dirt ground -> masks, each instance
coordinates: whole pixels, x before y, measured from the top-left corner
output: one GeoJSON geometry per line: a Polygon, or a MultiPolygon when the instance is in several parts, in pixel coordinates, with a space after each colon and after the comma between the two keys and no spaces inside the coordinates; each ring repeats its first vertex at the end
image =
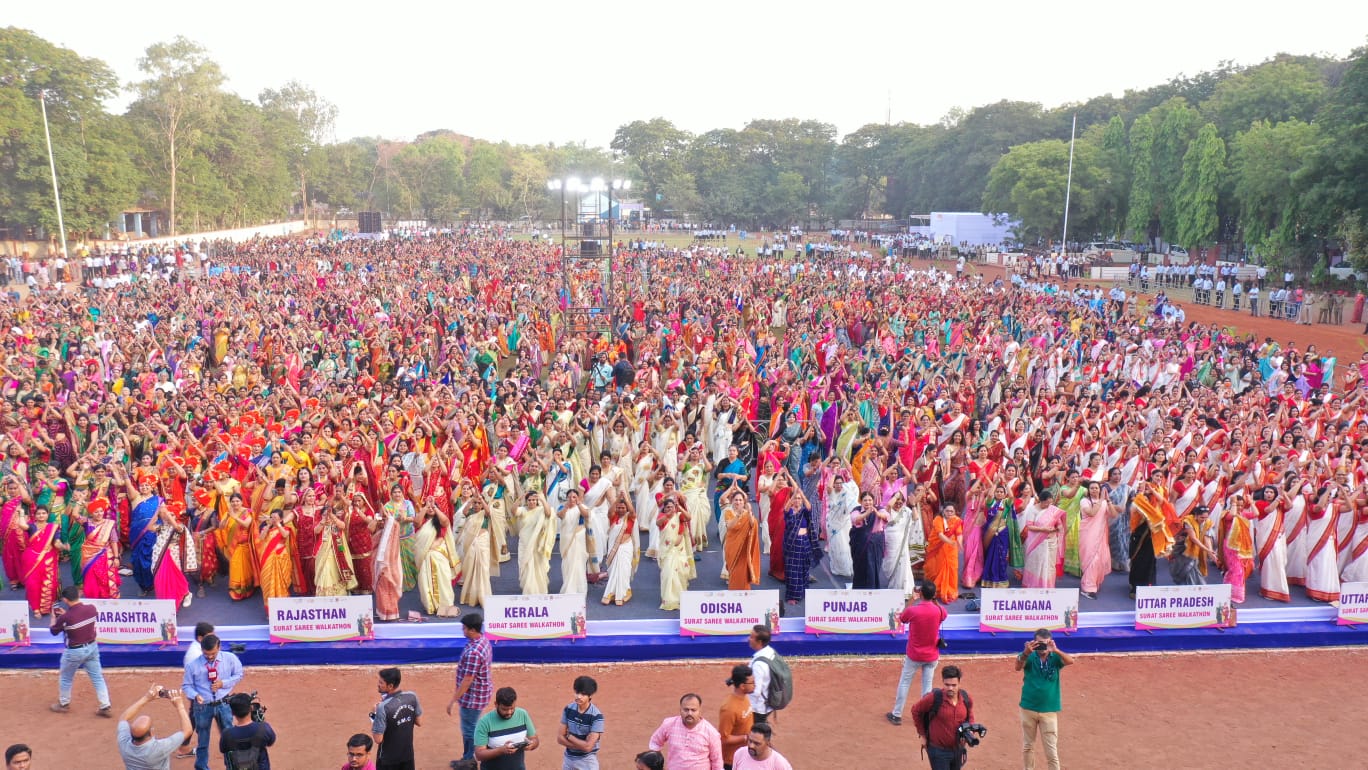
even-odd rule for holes
{"type": "MultiPolygon", "coordinates": [[[[1368,752],[1368,734],[1359,728],[1358,716],[1368,711],[1367,648],[1161,655],[1085,656],[1063,673],[1064,710],[1061,719],[1061,759],[1067,768],[1177,767],[1181,768],[1346,767],[1358,765],[1368,752]]],[[[794,660],[796,698],[777,720],[775,745],[798,769],[922,767],[913,726],[891,727],[882,716],[891,706],[900,663],[895,657],[794,660]]],[[[560,768],[560,752],[554,743],[560,709],[571,700],[571,680],[582,673],[599,681],[597,703],[607,718],[601,759],[604,770],[628,768],[662,718],[676,713],[678,696],[691,690],[704,696],[704,714],[715,723],[731,661],[660,664],[495,666],[495,686],[513,686],[543,736],[542,748],[528,755],[530,769],[560,768]]],[[[346,738],[369,727],[366,717],[376,699],[374,668],[253,668],[248,660],[244,687],[258,690],[280,739],[270,756],[276,770],[312,770],[341,766],[346,738]]],[[[49,713],[57,688],[56,672],[0,672],[0,688],[10,713],[2,743],[25,742],[35,748],[35,768],[119,768],[113,723],[94,716],[96,705],[88,680],[79,675],[69,715],[49,713]]],[[[1016,707],[1020,683],[1009,656],[988,658],[945,658],[964,669],[963,685],[974,699],[978,720],[990,729],[986,739],[971,752],[971,768],[1020,768],[1020,741],[1016,707]]],[[[404,686],[415,691],[426,711],[417,739],[418,768],[444,770],[460,750],[459,725],[445,713],[454,665],[405,668],[404,686]]],[[[150,684],[178,685],[180,671],[124,669],[108,674],[116,712],[122,711],[150,684]]],[[[158,736],[175,730],[172,706],[164,701],[148,705],[158,736]]],[[[189,770],[192,762],[178,759],[172,767],[189,770]]],[[[746,649],[738,638],[738,663],[746,649]]]]}

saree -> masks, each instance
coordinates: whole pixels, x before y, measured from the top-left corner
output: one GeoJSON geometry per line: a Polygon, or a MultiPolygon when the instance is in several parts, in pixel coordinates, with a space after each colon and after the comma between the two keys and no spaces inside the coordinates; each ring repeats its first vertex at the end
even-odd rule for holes
{"type": "Polygon", "coordinates": [[[555,517],[539,504],[532,507],[519,509],[520,526],[517,549],[519,584],[523,594],[550,594],[549,585],[550,561],[556,539],[555,517]]]}
{"type": "Polygon", "coordinates": [[[963,588],[974,588],[978,583],[983,573],[985,557],[983,535],[987,524],[985,503],[982,498],[971,497],[967,502],[963,522],[964,531],[963,550],[964,555],[961,581],[963,588]]]}
{"type": "Polygon", "coordinates": [[[1335,602],[1339,600],[1341,587],[1336,538],[1337,533],[1335,512],[1336,502],[1332,501],[1324,507],[1309,505],[1307,513],[1307,535],[1309,543],[1305,580],[1305,591],[1312,600],[1323,602],[1335,602]]]}
{"type": "Polygon", "coordinates": [[[230,514],[216,533],[218,545],[228,559],[228,584],[230,598],[236,601],[244,600],[252,595],[255,589],[257,574],[257,566],[252,541],[252,527],[250,521],[243,521],[230,514]]]}
{"type": "Polygon", "coordinates": [[[117,568],[117,563],[111,547],[116,525],[110,518],[86,524],[80,557],[82,594],[85,598],[98,599],[111,599],[119,597],[120,578],[117,568]]]}
{"type": "Polygon", "coordinates": [[[884,556],[884,541],[882,529],[875,530],[877,517],[873,511],[867,511],[857,506],[852,512],[852,522],[849,540],[852,557],[852,589],[876,589],[882,587],[882,564],[884,556]],[[860,524],[854,521],[855,515],[865,515],[864,520],[860,524]]]}
{"type": "Polygon", "coordinates": [[[353,569],[353,561],[344,535],[330,524],[325,524],[317,541],[318,545],[314,560],[315,567],[314,582],[316,596],[347,596],[358,585],[353,569]]]}
{"type": "Polygon", "coordinates": [[[21,525],[23,518],[20,514],[23,498],[15,497],[5,502],[0,509],[0,543],[0,561],[3,565],[4,572],[12,587],[18,587],[22,582],[23,571],[22,566],[23,554],[28,542],[28,531],[21,525]]]}
{"type": "Polygon", "coordinates": [[[688,524],[682,520],[680,515],[677,511],[667,517],[660,523],[661,539],[661,550],[659,558],[662,602],[659,609],[670,611],[679,610],[682,592],[688,588],[689,581],[696,575],[692,552],[689,539],[688,524]]]}
{"type": "Polygon", "coordinates": [[[1260,586],[1259,593],[1262,597],[1275,601],[1290,602],[1290,592],[1286,568],[1287,558],[1287,545],[1284,535],[1284,519],[1281,507],[1276,503],[1264,503],[1260,501],[1255,504],[1259,512],[1255,530],[1256,558],[1258,565],[1260,586]]]}
{"type": "Polygon", "coordinates": [[[885,511],[889,517],[884,530],[884,552],[879,568],[881,583],[884,588],[903,590],[905,594],[913,593],[912,563],[925,561],[928,545],[921,517],[915,509],[903,506],[885,511]]]}
{"type": "Polygon", "coordinates": [[[1007,588],[1010,584],[1010,572],[1011,534],[1008,520],[1012,516],[1010,500],[996,500],[989,503],[987,510],[988,522],[983,535],[984,567],[981,577],[981,586],[985,588],[1007,588]]]}
{"type": "Polygon", "coordinates": [[[1081,502],[1087,496],[1086,486],[1080,485],[1074,494],[1061,500],[1066,516],[1066,528],[1064,540],[1064,548],[1063,561],[1065,573],[1081,578],[1082,573],[1080,547],[1081,502]]]}
{"type": "Polygon", "coordinates": [[[268,602],[272,598],[289,596],[294,579],[294,567],[291,538],[292,530],[287,526],[276,527],[267,526],[259,531],[256,544],[259,568],[258,581],[262,591],[263,598],[268,602]]]}
{"type": "Polygon", "coordinates": [[[770,558],[769,575],[782,583],[785,579],[784,539],[786,530],[784,516],[784,508],[789,497],[793,492],[792,487],[786,486],[773,493],[771,498],[767,521],[768,528],[770,535],[770,547],[769,554],[770,558]]]}
{"type": "Polygon", "coordinates": [[[139,586],[144,593],[149,593],[155,590],[155,578],[153,557],[157,536],[156,524],[158,520],[157,514],[163,500],[158,496],[152,495],[135,505],[130,512],[130,534],[131,542],[129,550],[130,565],[139,586]]]}
{"type": "Polygon", "coordinates": [[[562,523],[560,536],[562,584],[560,594],[580,594],[587,593],[587,570],[589,566],[587,520],[587,515],[582,507],[564,508],[561,513],[562,523]]]}
{"type": "Polygon", "coordinates": [[[179,605],[190,597],[189,584],[186,575],[194,573],[199,568],[198,558],[192,537],[172,526],[166,525],[159,528],[153,550],[154,591],[157,599],[172,600],[179,605]]]}
{"type": "Polygon", "coordinates": [[[758,522],[747,507],[740,509],[729,506],[723,509],[723,525],[726,531],[724,542],[725,565],[729,590],[749,590],[760,583],[760,550],[758,522]]]}
{"type": "Polygon", "coordinates": [[[415,552],[418,563],[417,587],[419,596],[428,615],[436,614],[444,608],[454,605],[456,599],[454,584],[461,567],[454,535],[451,527],[443,527],[435,517],[425,522],[415,534],[415,552]]]}
{"type": "Polygon", "coordinates": [[[1112,560],[1108,540],[1109,518],[1109,503],[1104,499],[1098,500],[1086,499],[1080,505],[1079,547],[1081,570],[1081,590],[1088,593],[1096,593],[1112,568],[1112,560]]]}
{"type": "Polygon", "coordinates": [[[933,518],[927,542],[925,569],[926,578],[936,584],[938,601],[948,604],[958,599],[958,581],[960,544],[963,531],[962,521],[958,516],[952,514],[937,516],[933,518]],[[943,538],[947,538],[953,541],[947,543],[943,538]]]}
{"type": "Polygon", "coordinates": [[[491,570],[497,563],[498,554],[490,532],[490,515],[483,510],[471,514],[463,524],[461,543],[462,584],[461,603],[473,606],[483,606],[484,599],[492,593],[491,570]]]}
{"type": "Polygon", "coordinates": [[[49,522],[38,526],[37,530],[31,535],[22,555],[21,576],[30,609],[37,615],[47,615],[51,613],[60,588],[59,565],[59,552],[56,546],[60,529],[57,524],[49,522]]]}
{"type": "Polygon", "coordinates": [[[833,575],[851,576],[853,572],[852,554],[850,548],[850,532],[851,526],[850,511],[858,502],[858,487],[852,480],[842,484],[833,493],[828,502],[826,525],[827,537],[827,558],[833,575]]]}
{"type": "Polygon", "coordinates": [[[1057,506],[1049,505],[1045,508],[1026,511],[1024,526],[1024,560],[1022,586],[1030,588],[1054,588],[1057,576],[1057,558],[1060,531],[1065,523],[1065,512],[1057,506]],[[1049,531],[1038,531],[1030,527],[1040,527],[1049,531]]]}
{"type": "Polygon", "coordinates": [[[1251,518],[1256,514],[1251,510],[1242,508],[1237,510],[1228,511],[1223,523],[1225,530],[1221,545],[1221,556],[1224,567],[1223,581],[1231,586],[1232,603],[1244,603],[1246,596],[1246,580],[1249,573],[1253,571],[1254,542],[1251,518]]]}
{"type": "Polygon", "coordinates": [[[86,534],[85,526],[78,520],[73,510],[68,509],[61,517],[62,525],[61,539],[68,547],[67,553],[70,563],[70,569],[74,586],[82,583],[81,575],[81,563],[79,555],[81,554],[86,534]]]}
{"type": "Polygon", "coordinates": [[[400,540],[400,524],[396,516],[387,514],[384,518],[385,523],[381,531],[379,542],[376,548],[374,579],[375,610],[377,618],[384,621],[399,620],[399,600],[402,592],[403,570],[400,540]]]}
{"type": "Polygon", "coordinates": [[[357,583],[357,590],[363,593],[371,592],[373,588],[375,538],[369,527],[371,516],[367,513],[354,509],[348,513],[346,539],[352,555],[352,565],[357,583]]]}
{"type": "Polygon", "coordinates": [[[604,604],[614,601],[620,605],[629,600],[632,594],[631,582],[636,570],[638,560],[635,516],[626,513],[610,524],[607,541],[609,550],[604,563],[604,570],[608,574],[603,599],[604,604]]]}
{"type": "Polygon", "coordinates": [[[797,603],[804,599],[810,571],[813,561],[813,552],[815,537],[811,510],[807,508],[785,509],[785,538],[784,547],[785,569],[785,600],[790,603],[797,603]]]}
{"type": "Polygon", "coordinates": [[[707,529],[712,517],[707,495],[707,480],[703,466],[686,463],[683,470],[680,489],[685,501],[690,521],[693,550],[698,551],[704,550],[708,544],[707,529]]]}

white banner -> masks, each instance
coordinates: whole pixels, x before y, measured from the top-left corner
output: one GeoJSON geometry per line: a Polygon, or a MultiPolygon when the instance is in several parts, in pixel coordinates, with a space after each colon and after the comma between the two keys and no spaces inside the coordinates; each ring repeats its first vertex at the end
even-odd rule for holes
{"type": "Polygon", "coordinates": [[[901,589],[865,590],[837,590],[809,589],[805,596],[805,632],[811,634],[834,633],[865,634],[896,634],[903,628],[897,618],[906,605],[906,597],[901,589]]]}
{"type": "Polygon", "coordinates": [[[1349,625],[1368,624],[1368,582],[1347,582],[1341,584],[1340,593],[1340,605],[1338,609],[1337,621],[1338,625],[1349,625]]]}
{"type": "Polygon", "coordinates": [[[0,646],[29,646],[31,638],[31,617],[27,601],[0,601],[0,646]]]}
{"type": "Polygon", "coordinates": [[[1042,628],[1053,630],[1071,631],[1077,629],[1079,589],[1012,588],[1004,589],[984,588],[982,592],[980,615],[980,630],[990,632],[1033,632],[1042,628]]]}
{"type": "Polygon", "coordinates": [[[712,635],[748,635],[754,625],[764,625],[771,629],[772,633],[777,633],[779,626],[779,610],[780,592],[775,589],[748,591],[683,591],[680,604],[680,633],[685,636],[712,635]]]}
{"type": "Polygon", "coordinates": [[[484,616],[484,632],[492,640],[525,639],[584,638],[586,626],[586,594],[548,594],[520,595],[491,595],[486,597],[483,604],[484,616]]]}
{"type": "Polygon", "coordinates": [[[178,643],[176,611],[176,602],[169,600],[145,599],[86,599],[97,611],[97,642],[103,644],[145,644],[174,645],[178,643]]]}
{"type": "Polygon", "coordinates": [[[372,596],[364,596],[280,597],[270,599],[268,612],[269,624],[269,638],[272,643],[299,642],[329,642],[374,639],[374,625],[372,596]]]}
{"type": "Polygon", "coordinates": [[[1223,583],[1205,585],[1165,586],[1137,586],[1135,605],[1136,609],[1135,628],[1143,630],[1204,628],[1202,627],[1232,627],[1236,625],[1237,613],[1231,602],[1231,585],[1223,583]]]}

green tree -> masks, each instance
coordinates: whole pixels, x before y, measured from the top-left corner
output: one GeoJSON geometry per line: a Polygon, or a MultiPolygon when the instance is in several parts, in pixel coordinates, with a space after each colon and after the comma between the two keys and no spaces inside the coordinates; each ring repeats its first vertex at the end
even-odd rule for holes
{"type": "Polygon", "coordinates": [[[166,191],[169,226],[173,235],[177,227],[177,189],[179,172],[187,152],[193,152],[204,130],[213,124],[220,110],[224,77],[218,65],[210,59],[202,46],[181,36],[169,42],[152,44],[137,65],[148,78],[132,85],[138,99],[130,106],[129,114],[159,162],[155,168],[154,178],[166,191]]]}
{"type": "Polygon", "coordinates": [[[1233,147],[1231,169],[1245,243],[1258,249],[1262,255],[1303,255],[1319,246],[1318,241],[1308,244],[1303,241],[1309,234],[1302,219],[1301,192],[1293,180],[1310,159],[1321,139],[1317,125],[1292,120],[1274,125],[1261,121],[1254,122],[1248,130],[1237,134],[1233,147]]]}
{"type": "Polygon", "coordinates": [[[1129,137],[1129,154],[1131,162],[1131,189],[1129,197],[1125,231],[1134,237],[1149,240],[1153,238],[1154,206],[1154,192],[1153,147],[1155,136],[1154,124],[1148,115],[1141,115],[1132,124],[1129,137]]]}
{"type": "Polygon", "coordinates": [[[1174,98],[1156,108],[1151,113],[1157,117],[1158,128],[1152,151],[1154,178],[1154,203],[1160,226],[1160,234],[1166,241],[1177,242],[1179,206],[1176,194],[1183,177],[1183,160],[1197,129],[1198,115],[1183,98],[1174,98]]]}
{"type": "Polygon", "coordinates": [[[1200,130],[1184,156],[1182,177],[1177,196],[1177,242],[1191,249],[1214,244],[1220,222],[1217,215],[1218,196],[1226,171],[1226,149],[1215,125],[1207,122],[1200,130]]]}
{"type": "Polygon", "coordinates": [[[696,195],[696,191],[679,190],[679,182],[687,173],[686,167],[690,145],[694,137],[688,132],[678,128],[670,121],[658,117],[647,121],[637,120],[619,127],[610,145],[611,149],[624,155],[635,168],[633,186],[651,207],[688,210],[681,200],[667,198],[666,192],[687,196],[696,195]]]}
{"type": "MultiPolygon", "coordinates": [[[[983,196],[982,207],[984,211],[1007,214],[1019,221],[1017,235],[1025,242],[1056,242],[1062,230],[1069,161],[1069,143],[1061,140],[1044,140],[1013,146],[993,167],[983,196]]],[[[1091,142],[1077,142],[1075,147],[1069,225],[1070,233],[1094,233],[1098,227],[1096,191],[1099,183],[1098,147],[1091,142]]]]}
{"type": "Polygon", "coordinates": [[[1215,88],[1209,101],[1202,104],[1202,111],[1215,123],[1222,137],[1233,138],[1237,132],[1247,130],[1253,122],[1261,120],[1271,124],[1292,120],[1311,121],[1325,99],[1327,87],[1320,70],[1313,62],[1278,59],[1245,70],[1222,81],[1215,88]]]}
{"type": "Polygon", "coordinates": [[[488,218],[498,209],[506,208],[512,200],[505,183],[506,168],[503,159],[495,147],[485,142],[476,142],[471,149],[464,171],[463,185],[465,203],[478,209],[480,218],[488,218]]]}
{"type": "Polygon", "coordinates": [[[258,100],[267,117],[267,125],[275,135],[275,141],[284,152],[292,172],[299,184],[300,205],[306,217],[310,211],[308,179],[310,170],[309,155],[332,138],[337,114],[336,106],[299,82],[291,80],[279,89],[265,89],[259,95],[258,100]]]}
{"type": "Polygon", "coordinates": [[[1101,132],[1098,160],[1098,175],[1097,210],[1102,233],[1109,236],[1122,234],[1126,228],[1131,167],[1126,129],[1124,122],[1119,115],[1113,115],[1101,132]]]}

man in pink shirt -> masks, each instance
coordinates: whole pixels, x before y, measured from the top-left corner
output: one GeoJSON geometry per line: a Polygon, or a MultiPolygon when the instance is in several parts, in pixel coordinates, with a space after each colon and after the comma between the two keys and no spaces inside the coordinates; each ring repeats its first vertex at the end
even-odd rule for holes
{"type": "Polygon", "coordinates": [[[340,770],[377,770],[371,756],[374,742],[370,735],[363,733],[356,733],[347,741],[347,759],[340,770]]]}
{"type": "Polygon", "coordinates": [[[748,735],[747,746],[737,750],[733,759],[732,770],[794,770],[790,762],[771,746],[772,736],[772,726],[767,723],[756,723],[748,735]]]}
{"type": "Polygon", "coordinates": [[[667,767],[671,770],[723,770],[723,765],[720,732],[701,716],[702,701],[701,696],[689,692],[680,699],[680,715],[665,719],[650,738],[649,748],[653,750],[664,750],[667,767]]]}
{"type": "Polygon", "coordinates": [[[940,638],[940,628],[947,615],[946,609],[936,602],[936,588],[934,583],[924,579],[919,586],[920,600],[907,606],[898,617],[899,622],[908,625],[908,638],[905,657],[892,711],[886,714],[887,720],[894,725],[901,725],[901,718],[913,677],[921,671],[921,696],[931,691],[940,653],[938,642],[940,638]]]}

